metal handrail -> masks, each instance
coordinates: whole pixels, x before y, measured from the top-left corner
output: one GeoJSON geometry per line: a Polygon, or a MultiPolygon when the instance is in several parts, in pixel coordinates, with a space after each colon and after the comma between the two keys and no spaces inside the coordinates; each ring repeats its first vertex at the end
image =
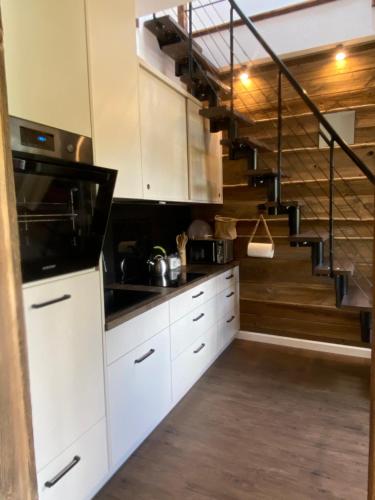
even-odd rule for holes
{"type": "Polygon", "coordinates": [[[284,75],[301,98],[316,118],[323,126],[330,135],[332,140],[338,144],[341,148],[374,185],[375,183],[375,175],[368,167],[355,153],[346,143],[327,120],[316,105],[311,99],[305,89],[303,89],[285,64],[276,54],[260,34],[251,21],[243,12],[234,0],[228,0],[231,6],[237,13],[243,22],[249,29],[260,44],[279,68],[280,72],[284,75]]]}

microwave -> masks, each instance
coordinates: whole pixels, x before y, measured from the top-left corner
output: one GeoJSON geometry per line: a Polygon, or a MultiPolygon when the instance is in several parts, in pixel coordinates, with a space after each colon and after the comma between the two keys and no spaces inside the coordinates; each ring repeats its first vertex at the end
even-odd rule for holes
{"type": "Polygon", "coordinates": [[[234,244],[233,240],[215,239],[202,239],[200,240],[189,240],[187,247],[187,251],[188,259],[190,264],[224,264],[234,260],[234,244]]]}

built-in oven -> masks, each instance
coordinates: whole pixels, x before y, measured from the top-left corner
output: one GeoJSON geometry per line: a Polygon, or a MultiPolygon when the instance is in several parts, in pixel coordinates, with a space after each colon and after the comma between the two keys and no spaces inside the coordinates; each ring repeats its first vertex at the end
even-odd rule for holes
{"type": "Polygon", "coordinates": [[[23,282],[27,282],[98,266],[110,211],[117,171],[93,166],[92,142],[89,138],[12,117],[10,124],[20,244],[23,282]]]}

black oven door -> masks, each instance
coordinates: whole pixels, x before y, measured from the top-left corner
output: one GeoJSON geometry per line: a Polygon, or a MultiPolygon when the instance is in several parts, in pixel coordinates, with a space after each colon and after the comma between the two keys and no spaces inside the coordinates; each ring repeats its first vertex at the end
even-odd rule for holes
{"type": "Polygon", "coordinates": [[[25,153],[13,153],[13,159],[22,267],[23,282],[27,282],[98,266],[110,210],[117,172],[113,170],[54,159],[48,159],[25,153]]]}

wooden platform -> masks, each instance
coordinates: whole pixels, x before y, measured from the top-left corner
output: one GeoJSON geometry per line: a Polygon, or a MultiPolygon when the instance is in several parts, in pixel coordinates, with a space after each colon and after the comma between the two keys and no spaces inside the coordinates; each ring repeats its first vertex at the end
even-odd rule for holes
{"type": "Polygon", "coordinates": [[[369,360],[361,360],[251,343],[244,341],[235,341],[195,386],[97,496],[96,500],[331,500],[366,500],[368,453],[369,391],[369,360]]]}

